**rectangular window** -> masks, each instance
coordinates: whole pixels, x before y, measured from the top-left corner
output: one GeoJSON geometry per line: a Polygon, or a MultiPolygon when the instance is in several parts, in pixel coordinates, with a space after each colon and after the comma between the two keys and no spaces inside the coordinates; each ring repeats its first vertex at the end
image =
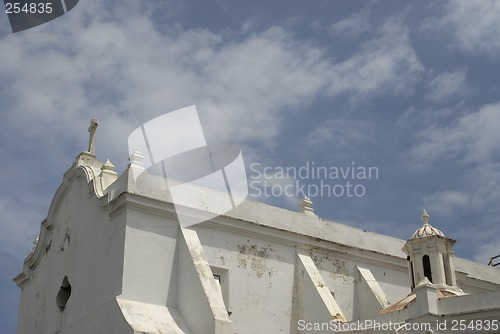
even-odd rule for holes
{"type": "Polygon", "coordinates": [[[229,273],[227,269],[223,268],[215,267],[211,266],[212,273],[215,281],[220,289],[220,291],[222,295],[224,303],[229,313],[229,308],[230,304],[229,303],[229,273]]]}

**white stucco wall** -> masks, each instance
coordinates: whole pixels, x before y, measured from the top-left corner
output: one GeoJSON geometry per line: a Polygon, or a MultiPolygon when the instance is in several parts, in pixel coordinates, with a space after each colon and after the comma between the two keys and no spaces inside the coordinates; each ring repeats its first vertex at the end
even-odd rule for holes
{"type": "Polygon", "coordinates": [[[152,215],[134,208],[127,208],[126,213],[126,226],[123,283],[123,289],[121,298],[159,305],[175,306],[177,297],[175,293],[177,282],[176,271],[177,265],[175,256],[178,236],[178,223],[171,218],[152,215]]]}
{"type": "Polygon", "coordinates": [[[96,197],[89,186],[84,170],[73,168],[66,174],[65,181],[59,189],[50,208],[47,220],[42,227],[42,232],[36,249],[30,260],[36,259],[35,265],[26,271],[27,280],[21,284],[21,299],[18,323],[18,333],[54,333],[85,316],[120,294],[121,286],[125,232],[125,218],[122,214],[110,218],[105,207],[106,201],[96,197]],[[62,313],[56,303],[56,297],[65,276],[67,276],[71,287],[71,295],[62,313]]]}
{"type": "Polygon", "coordinates": [[[315,243],[307,244],[309,238],[298,238],[293,234],[262,227],[252,231],[248,230],[254,227],[243,221],[233,221],[230,228],[210,223],[203,223],[192,227],[198,232],[211,266],[227,268],[230,273],[229,282],[229,308],[235,332],[246,332],[250,327],[254,333],[271,332],[291,333],[296,324],[291,324],[291,315],[293,311],[295,258],[297,249],[303,250],[311,257],[328,287],[341,307],[346,317],[352,319],[355,313],[355,307],[363,307],[355,304],[354,295],[356,274],[356,265],[361,263],[372,270],[381,283],[387,290],[390,299],[397,300],[410,292],[408,274],[406,270],[406,261],[402,258],[400,266],[389,264],[377,266],[373,255],[367,252],[357,252],[356,257],[345,249],[341,252],[332,252],[326,243],[323,248],[315,243]],[[363,263],[356,258],[360,256],[366,256],[363,263]]]}

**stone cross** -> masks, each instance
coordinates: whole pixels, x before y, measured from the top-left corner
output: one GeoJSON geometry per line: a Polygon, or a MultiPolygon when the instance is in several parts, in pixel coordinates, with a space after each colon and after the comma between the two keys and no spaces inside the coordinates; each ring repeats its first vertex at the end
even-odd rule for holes
{"type": "Polygon", "coordinates": [[[98,123],[96,119],[92,118],[90,125],[88,129],[89,134],[89,145],[88,152],[92,154],[95,154],[95,136],[96,130],[98,126],[98,123]]]}

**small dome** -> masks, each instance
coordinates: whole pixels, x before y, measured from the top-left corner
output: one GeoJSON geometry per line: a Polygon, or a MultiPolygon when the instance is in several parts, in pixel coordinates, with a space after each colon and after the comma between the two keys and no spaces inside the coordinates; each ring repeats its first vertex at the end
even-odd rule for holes
{"type": "Polygon", "coordinates": [[[416,230],[411,239],[415,239],[427,237],[436,235],[444,237],[445,236],[443,232],[436,228],[435,228],[428,223],[430,217],[427,213],[425,209],[423,211],[422,218],[423,224],[420,228],[416,230]]]}

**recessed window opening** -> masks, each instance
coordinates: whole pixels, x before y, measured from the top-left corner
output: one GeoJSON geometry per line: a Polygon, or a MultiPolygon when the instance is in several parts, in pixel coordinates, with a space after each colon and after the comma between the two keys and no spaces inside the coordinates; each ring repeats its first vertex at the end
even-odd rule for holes
{"type": "Polygon", "coordinates": [[[430,259],[428,255],[424,255],[422,259],[423,263],[424,272],[424,276],[428,278],[428,279],[431,283],[433,282],[432,277],[432,273],[431,268],[430,259]]]}
{"type": "Polygon", "coordinates": [[[415,287],[415,283],[414,274],[413,265],[412,261],[410,261],[410,265],[411,281],[411,286],[412,292],[415,287]]]}
{"type": "Polygon", "coordinates": [[[452,286],[453,284],[452,279],[452,275],[450,265],[450,260],[448,255],[447,254],[443,254],[443,260],[445,275],[445,280],[447,285],[452,286]]]}
{"type": "Polygon", "coordinates": [[[214,279],[221,294],[225,305],[228,312],[230,312],[229,297],[229,275],[228,270],[224,268],[220,268],[211,266],[211,268],[214,279]]]}
{"type": "Polygon", "coordinates": [[[62,282],[58,293],[56,299],[56,303],[59,308],[62,311],[60,312],[64,311],[66,305],[71,295],[71,285],[68,280],[67,276],[65,276],[62,282]]]}

